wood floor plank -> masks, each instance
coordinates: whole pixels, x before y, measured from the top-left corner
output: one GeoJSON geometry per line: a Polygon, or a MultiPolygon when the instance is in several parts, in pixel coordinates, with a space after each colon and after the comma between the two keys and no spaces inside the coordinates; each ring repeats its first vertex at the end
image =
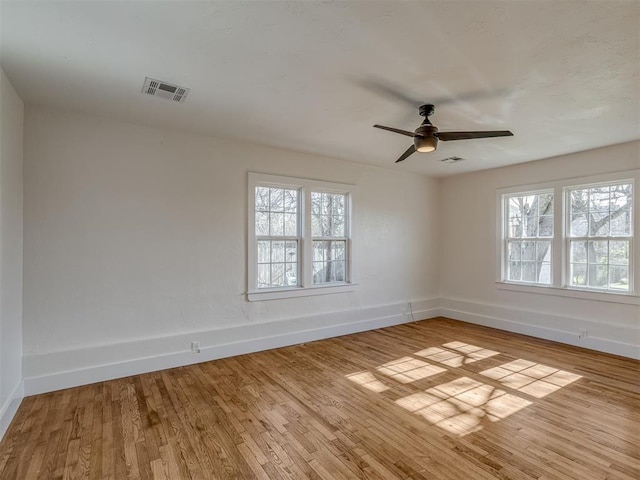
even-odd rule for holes
{"type": "Polygon", "coordinates": [[[0,445],[0,480],[43,479],[302,479],[421,479],[454,480],[471,478],[482,480],[606,479],[627,480],[640,478],[640,362],[547,341],[440,318],[141,375],[25,398],[0,445]]]}

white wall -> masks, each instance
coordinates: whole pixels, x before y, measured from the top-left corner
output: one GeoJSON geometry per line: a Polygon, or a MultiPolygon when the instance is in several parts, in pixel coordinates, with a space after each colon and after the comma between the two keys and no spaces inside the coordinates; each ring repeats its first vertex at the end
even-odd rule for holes
{"type": "Polygon", "coordinates": [[[441,304],[443,314],[459,319],[597,349],[636,357],[640,357],[640,305],[636,304],[625,304],[503,290],[496,285],[496,243],[497,239],[496,190],[503,187],[540,183],[640,168],[640,141],[525,164],[446,178],[441,185],[442,249],[441,304]],[[579,339],[577,333],[583,328],[589,331],[589,338],[579,339]]]}
{"type": "Polygon", "coordinates": [[[23,103],[2,70],[0,70],[0,438],[2,437],[20,402],[23,394],[22,383],[22,311],[23,203],[23,171],[22,167],[23,151],[23,103]]]}
{"type": "Polygon", "coordinates": [[[409,320],[404,310],[408,301],[414,301],[417,316],[435,315],[438,292],[438,185],[435,179],[295,152],[127,124],[89,116],[27,108],[25,120],[25,155],[24,374],[27,393],[157,368],[369,328],[409,320]],[[247,175],[250,171],[356,184],[353,246],[358,287],[355,292],[263,302],[246,302],[247,175]],[[201,341],[203,353],[198,356],[188,352],[191,340],[201,341]]]}

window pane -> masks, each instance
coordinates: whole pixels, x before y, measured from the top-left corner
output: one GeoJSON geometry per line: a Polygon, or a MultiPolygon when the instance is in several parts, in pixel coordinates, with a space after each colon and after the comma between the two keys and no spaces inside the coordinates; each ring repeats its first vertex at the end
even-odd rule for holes
{"type": "Polygon", "coordinates": [[[631,208],[632,190],[632,184],[620,184],[611,186],[610,199],[610,210],[613,211],[620,209],[627,208],[631,208]]]}
{"type": "Polygon", "coordinates": [[[553,215],[553,193],[543,193],[538,195],[538,213],[540,216],[547,215],[553,215]]]}
{"type": "Polygon", "coordinates": [[[345,282],[346,250],[346,241],[313,241],[313,283],[317,284],[337,282],[345,282]]]}
{"type": "Polygon", "coordinates": [[[293,213],[284,213],[284,236],[297,236],[298,229],[297,214],[293,213]]]}
{"type": "Polygon", "coordinates": [[[285,280],[286,286],[298,286],[297,264],[286,263],[285,266],[285,280]]]}
{"type": "Polygon", "coordinates": [[[536,244],[536,259],[539,263],[541,261],[550,262],[551,260],[551,241],[537,241],[536,244]]]}
{"type": "Polygon", "coordinates": [[[258,278],[257,279],[257,288],[270,288],[270,264],[259,264],[257,274],[258,278]]]}
{"type": "Polygon", "coordinates": [[[255,194],[255,208],[256,236],[298,236],[298,196],[299,191],[295,189],[286,189],[271,187],[256,187],[255,194]]]}
{"type": "Polygon", "coordinates": [[[258,263],[270,263],[271,255],[271,248],[270,250],[271,242],[267,240],[265,241],[258,241],[258,263]]]}
{"type": "Polygon", "coordinates": [[[570,267],[571,272],[570,273],[570,285],[575,286],[585,286],[586,284],[587,268],[587,264],[574,264],[572,263],[570,267]]]}
{"type": "Polygon", "coordinates": [[[522,242],[522,261],[536,261],[536,242],[522,242]]]}
{"type": "Polygon", "coordinates": [[[571,199],[571,214],[583,214],[588,212],[588,190],[581,189],[579,190],[573,190],[570,195],[571,199]]]}
{"type": "Polygon", "coordinates": [[[326,249],[325,242],[321,241],[314,241],[313,244],[313,260],[314,262],[318,261],[322,262],[324,259],[324,253],[326,249]]]}
{"type": "Polygon", "coordinates": [[[576,263],[587,263],[587,256],[586,241],[572,241],[570,244],[570,258],[571,262],[576,263]]]}
{"type": "Polygon", "coordinates": [[[544,284],[551,285],[551,266],[549,262],[542,262],[538,264],[539,275],[538,273],[538,282],[544,284]]]}
{"type": "Polygon", "coordinates": [[[617,265],[629,265],[629,241],[609,241],[609,263],[617,265]]]}
{"type": "Polygon", "coordinates": [[[284,209],[284,189],[272,188],[270,190],[270,211],[277,211],[282,212],[284,209]]]}
{"type": "Polygon", "coordinates": [[[539,194],[516,196],[509,197],[507,204],[507,238],[522,238],[553,237],[553,193],[548,192],[539,194]]]}
{"type": "Polygon", "coordinates": [[[589,209],[592,211],[601,211],[608,212],[609,208],[609,194],[610,186],[605,186],[603,187],[598,187],[590,189],[589,194],[589,209]]]}
{"type": "Polygon", "coordinates": [[[527,282],[537,282],[537,273],[536,262],[522,262],[522,281],[527,282]]]}
{"type": "Polygon", "coordinates": [[[615,236],[623,236],[630,235],[631,231],[631,211],[628,207],[623,209],[619,209],[615,211],[612,211],[610,225],[610,235],[615,236]]]}
{"type": "Polygon", "coordinates": [[[256,228],[256,236],[269,236],[269,214],[265,212],[256,212],[255,216],[256,228]]]}
{"type": "Polygon", "coordinates": [[[285,243],[285,261],[291,263],[297,263],[297,242],[295,241],[288,241],[286,242],[285,243]]]}
{"type": "Polygon", "coordinates": [[[539,218],[539,237],[553,237],[553,216],[549,215],[545,215],[540,217],[539,218]]]}
{"type": "Polygon", "coordinates": [[[269,240],[258,240],[257,288],[270,288],[288,286],[294,286],[298,284],[298,270],[297,257],[298,241],[269,240]]]}
{"type": "Polygon", "coordinates": [[[313,237],[344,237],[346,234],[346,219],[345,215],[346,195],[316,192],[312,192],[311,196],[312,208],[311,228],[313,237]]]}
{"type": "Polygon", "coordinates": [[[298,190],[284,190],[284,197],[283,206],[285,212],[295,213],[297,212],[298,196],[298,190]]]}
{"type": "Polygon", "coordinates": [[[514,281],[520,281],[521,279],[521,263],[519,262],[509,262],[508,267],[508,279],[514,281]]]}
{"type": "Polygon", "coordinates": [[[284,217],[282,213],[269,213],[269,235],[274,236],[280,236],[284,235],[284,217]]]}
{"type": "Polygon", "coordinates": [[[271,264],[271,287],[280,287],[285,286],[285,266],[283,263],[271,264]]]}
{"type": "Polygon", "coordinates": [[[520,261],[521,259],[521,249],[522,247],[521,242],[512,242],[514,241],[508,243],[508,259],[511,261],[520,261]]]}
{"type": "Polygon", "coordinates": [[[337,237],[345,237],[345,228],[344,217],[340,216],[334,216],[336,215],[329,217],[331,225],[329,230],[330,232],[330,236],[337,237]]]}
{"type": "Polygon", "coordinates": [[[609,223],[610,215],[608,211],[603,212],[595,211],[590,211],[590,219],[589,236],[609,236],[609,223]]]}
{"type": "Polygon", "coordinates": [[[629,290],[629,267],[625,266],[609,266],[609,273],[610,277],[609,280],[610,288],[618,290],[629,290]]]}
{"type": "Polygon", "coordinates": [[[265,187],[256,187],[256,191],[255,204],[256,211],[267,211],[269,208],[269,188],[265,187]]]}
{"type": "Polygon", "coordinates": [[[271,244],[271,263],[280,263],[284,262],[284,251],[285,241],[273,241],[271,244]]]}
{"type": "Polygon", "coordinates": [[[588,241],[588,263],[593,264],[606,264],[608,261],[608,241],[588,241]]]}
{"type": "Polygon", "coordinates": [[[587,285],[590,287],[599,288],[603,288],[607,287],[608,283],[608,269],[607,265],[594,265],[590,264],[588,267],[588,276],[587,285]]]}
{"type": "Polygon", "coordinates": [[[344,216],[345,214],[345,210],[346,196],[344,195],[334,195],[333,214],[338,215],[344,216]]]}
{"type": "Polygon", "coordinates": [[[578,214],[576,215],[571,215],[570,224],[570,235],[574,237],[583,237],[588,235],[588,218],[586,214],[578,214]]]}

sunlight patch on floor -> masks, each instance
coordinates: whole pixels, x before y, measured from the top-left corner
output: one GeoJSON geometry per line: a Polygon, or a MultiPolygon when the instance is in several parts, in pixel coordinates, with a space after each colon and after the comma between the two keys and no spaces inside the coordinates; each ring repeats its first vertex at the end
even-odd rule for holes
{"type": "MultiPolygon", "coordinates": [[[[430,423],[460,437],[479,430],[491,422],[498,422],[533,404],[530,400],[477,380],[465,376],[399,398],[394,402],[399,406],[423,418],[430,423]]],[[[426,361],[437,362],[447,367],[454,368],[500,355],[500,352],[453,340],[438,347],[432,346],[414,353],[415,357],[405,356],[389,362],[370,370],[353,373],[345,376],[351,381],[374,392],[392,391],[393,384],[384,382],[382,375],[405,385],[449,371],[449,369],[426,361]]],[[[499,383],[504,387],[540,399],[580,379],[580,375],[523,359],[518,359],[481,371],[480,375],[499,383]]]]}
{"type": "Polygon", "coordinates": [[[388,390],[390,388],[381,381],[376,378],[371,372],[366,371],[362,371],[347,375],[346,378],[365,388],[378,393],[388,390]]]}
{"type": "Polygon", "coordinates": [[[468,344],[461,342],[450,342],[441,346],[446,348],[432,347],[416,352],[415,355],[453,367],[459,367],[465,364],[473,363],[483,359],[491,357],[499,354],[499,352],[468,344]]]}
{"type": "Polygon", "coordinates": [[[461,436],[480,430],[482,418],[485,418],[493,422],[503,419],[533,403],[492,386],[466,377],[462,377],[450,382],[398,399],[396,404],[424,418],[431,423],[451,433],[461,436]]]}
{"type": "Polygon", "coordinates": [[[499,382],[503,385],[510,388],[538,398],[542,398],[583,377],[578,375],[541,364],[520,359],[514,361],[492,368],[480,372],[481,375],[490,378],[499,382]]]}
{"type": "Polygon", "coordinates": [[[411,357],[403,357],[376,368],[378,372],[402,383],[409,383],[447,371],[445,369],[411,357]]]}

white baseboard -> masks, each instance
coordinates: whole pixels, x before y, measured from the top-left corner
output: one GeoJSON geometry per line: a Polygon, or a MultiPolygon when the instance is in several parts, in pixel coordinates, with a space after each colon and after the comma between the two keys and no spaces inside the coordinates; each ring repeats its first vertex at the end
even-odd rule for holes
{"type": "MultiPolygon", "coordinates": [[[[155,338],[38,355],[23,356],[24,390],[26,396],[143,373],[208,361],[216,359],[344,335],[410,322],[412,318],[406,303],[389,305],[310,316],[287,320],[183,334],[169,337],[155,338]],[[195,353],[190,350],[191,341],[200,341],[200,353],[195,353]]],[[[413,317],[417,319],[433,318],[439,315],[438,299],[412,301],[413,317]]]]}
{"type": "MultiPolygon", "coordinates": [[[[507,331],[531,336],[636,359],[640,359],[640,346],[626,342],[603,338],[596,336],[579,337],[577,333],[583,328],[593,333],[604,328],[601,323],[564,316],[468,301],[446,298],[440,298],[440,312],[441,316],[507,331]]],[[[640,335],[638,327],[614,325],[606,325],[607,334],[613,338],[628,339],[638,339],[640,335]]]]}
{"type": "Polygon", "coordinates": [[[21,402],[24,397],[24,383],[22,380],[14,389],[5,402],[0,408],[0,440],[2,439],[16,413],[21,402]]]}
{"type": "MultiPolygon", "coordinates": [[[[132,375],[203,362],[216,359],[365,331],[410,322],[412,317],[405,302],[380,306],[257,324],[249,324],[220,329],[188,333],[167,337],[142,339],[133,341],[23,357],[24,395],[32,395],[132,375]],[[190,350],[191,341],[200,341],[200,354],[190,350]]],[[[636,345],[613,339],[634,339],[638,337],[638,328],[612,325],[606,326],[608,338],[602,338],[595,335],[580,339],[576,333],[584,327],[595,333],[603,325],[569,317],[448,298],[412,300],[413,319],[426,319],[441,316],[609,353],[640,359],[640,348],[636,345]]],[[[10,408],[6,405],[2,412],[3,418],[10,408]]]]}

